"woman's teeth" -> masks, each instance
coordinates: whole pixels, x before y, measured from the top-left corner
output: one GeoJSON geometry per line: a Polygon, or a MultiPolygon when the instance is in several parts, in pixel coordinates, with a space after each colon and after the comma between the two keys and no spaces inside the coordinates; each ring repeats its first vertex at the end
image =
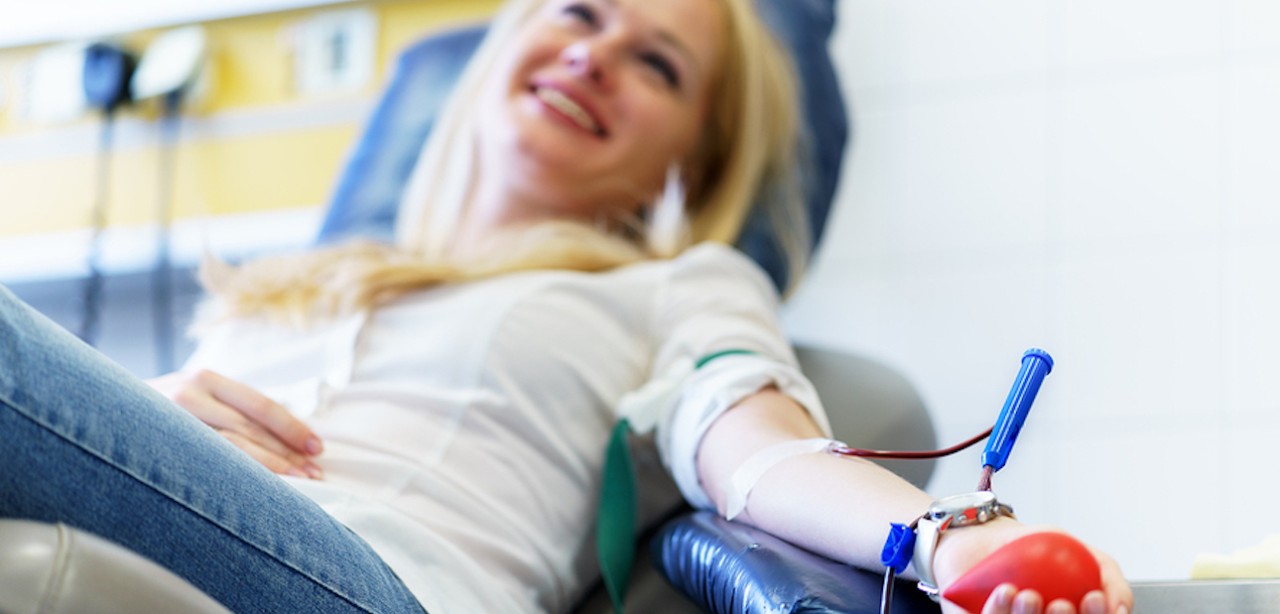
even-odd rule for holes
{"type": "Polygon", "coordinates": [[[584,129],[599,136],[603,136],[603,130],[585,109],[559,91],[551,88],[539,87],[535,89],[535,95],[544,102],[570,118],[584,129]]]}

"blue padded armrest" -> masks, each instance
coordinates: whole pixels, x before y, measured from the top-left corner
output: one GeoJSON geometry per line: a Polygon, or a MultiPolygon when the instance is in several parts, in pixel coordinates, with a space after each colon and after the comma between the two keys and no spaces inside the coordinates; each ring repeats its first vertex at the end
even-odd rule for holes
{"type": "MultiPolygon", "coordinates": [[[[664,525],[650,544],[655,565],[677,589],[706,611],[718,614],[761,614],[806,613],[879,614],[883,576],[847,566],[799,548],[769,534],[740,523],[729,522],[709,512],[702,511],[684,515],[664,525]]],[[[899,581],[895,585],[892,612],[896,614],[938,614],[939,606],[915,588],[913,582],[899,581]]]]}
{"type": "MultiPolygon", "coordinates": [[[[482,25],[451,30],[424,38],[401,53],[387,88],[349,158],[332,195],[317,240],[322,244],[354,236],[390,239],[400,196],[436,117],[465,64],[481,40],[486,28],[482,25]]],[[[826,45],[835,23],[834,0],[756,0],[762,16],[792,54],[800,76],[802,106],[803,140],[812,173],[803,179],[810,227],[815,244],[822,235],[836,187],[848,133],[846,111],[826,45]]],[[[751,215],[737,246],[763,266],[780,288],[786,285],[786,270],[766,215],[751,215]]]]}

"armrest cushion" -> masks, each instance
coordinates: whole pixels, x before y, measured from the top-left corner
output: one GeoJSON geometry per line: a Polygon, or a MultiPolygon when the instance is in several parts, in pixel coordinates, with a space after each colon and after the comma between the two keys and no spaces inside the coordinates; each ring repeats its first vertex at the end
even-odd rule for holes
{"type": "MultiPolygon", "coordinates": [[[[727,521],[709,512],[701,511],[684,515],[664,525],[651,543],[655,565],[677,589],[708,612],[723,614],[784,612],[874,614],[879,612],[883,575],[853,568],[799,548],[769,534],[740,523],[727,521]]],[[[903,614],[936,613],[940,608],[908,581],[898,581],[894,591],[892,612],[903,614]]]]}

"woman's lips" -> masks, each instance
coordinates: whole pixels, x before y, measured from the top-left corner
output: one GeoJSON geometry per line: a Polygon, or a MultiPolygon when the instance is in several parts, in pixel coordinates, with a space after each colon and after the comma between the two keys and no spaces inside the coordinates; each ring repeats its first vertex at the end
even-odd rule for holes
{"type": "Polygon", "coordinates": [[[531,89],[533,94],[540,100],[584,130],[593,134],[603,139],[607,134],[600,122],[595,118],[593,114],[564,92],[556,88],[538,85],[534,85],[531,89]]]}

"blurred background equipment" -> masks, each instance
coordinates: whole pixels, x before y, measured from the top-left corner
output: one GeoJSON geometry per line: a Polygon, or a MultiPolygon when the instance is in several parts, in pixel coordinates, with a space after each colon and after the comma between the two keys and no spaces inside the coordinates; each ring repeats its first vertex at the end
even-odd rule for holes
{"type": "Polygon", "coordinates": [[[89,45],[84,51],[81,78],[84,100],[88,106],[102,113],[101,128],[97,158],[96,185],[90,217],[90,236],[86,266],[87,272],[82,291],[81,318],[78,336],[91,345],[95,345],[101,309],[103,277],[100,266],[102,233],[106,225],[110,178],[110,164],[116,109],[130,101],[129,84],[137,63],[135,55],[124,47],[110,43],[100,42],[89,45]]]}
{"type": "Polygon", "coordinates": [[[184,101],[202,74],[206,56],[207,42],[204,30],[197,25],[170,30],[156,38],[149,46],[129,85],[133,98],[139,101],[158,98],[161,106],[161,142],[158,167],[156,257],[152,272],[152,315],[157,373],[165,373],[174,370],[174,330],[173,277],[171,247],[171,229],[173,217],[174,187],[180,121],[184,101]]]}

